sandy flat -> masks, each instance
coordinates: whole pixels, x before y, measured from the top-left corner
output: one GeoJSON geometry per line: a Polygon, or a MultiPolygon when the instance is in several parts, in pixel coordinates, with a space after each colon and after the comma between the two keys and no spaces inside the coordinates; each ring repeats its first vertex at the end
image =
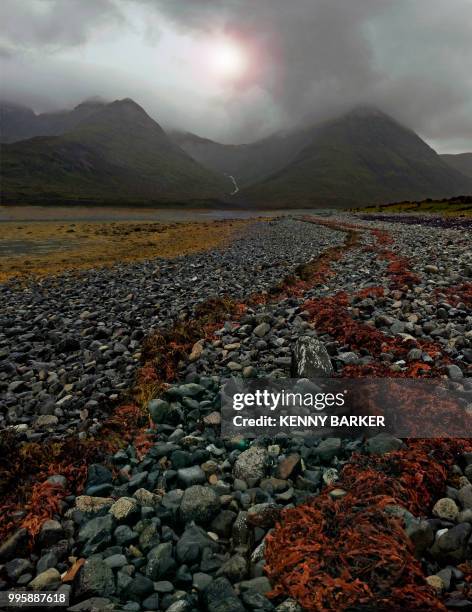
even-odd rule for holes
{"type": "Polygon", "coordinates": [[[216,221],[180,223],[132,222],[123,221],[105,222],[30,222],[17,221],[0,223],[0,281],[19,276],[56,274],[69,269],[85,269],[112,265],[121,262],[128,262],[159,257],[173,257],[217,247],[232,239],[249,221],[245,220],[223,220],[216,221]]]}

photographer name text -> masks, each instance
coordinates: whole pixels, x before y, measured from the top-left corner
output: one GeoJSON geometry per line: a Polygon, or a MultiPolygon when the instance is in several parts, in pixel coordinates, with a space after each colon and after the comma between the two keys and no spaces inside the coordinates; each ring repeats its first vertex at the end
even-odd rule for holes
{"type": "Polygon", "coordinates": [[[333,415],[283,415],[273,416],[265,415],[257,417],[247,417],[240,415],[233,416],[233,425],[236,427],[248,428],[246,427],[268,427],[272,428],[287,427],[315,427],[319,428],[324,427],[350,427],[354,428],[367,427],[385,427],[385,417],[372,415],[345,415],[341,416],[333,415]]]}

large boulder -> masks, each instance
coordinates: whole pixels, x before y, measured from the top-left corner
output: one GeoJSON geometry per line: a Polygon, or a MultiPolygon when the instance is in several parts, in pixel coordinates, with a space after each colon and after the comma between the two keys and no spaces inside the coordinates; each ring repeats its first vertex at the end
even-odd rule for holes
{"type": "Polygon", "coordinates": [[[229,580],[225,577],[219,577],[210,583],[205,589],[203,593],[203,597],[204,603],[208,612],[244,612],[245,608],[237,596],[229,580]]]}
{"type": "Polygon", "coordinates": [[[85,523],[81,528],[77,540],[85,545],[83,551],[85,555],[90,555],[104,549],[107,545],[111,544],[112,538],[112,533],[115,526],[113,516],[109,514],[102,517],[97,517],[85,523]]]}
{"type": "Polygon", "coordinates": [[[220,500],[216,492],[208,486],[195,485],[186,489],[182,497],[180,508],[180,516],[182,521],[186,523],[193,521],[199,524],[206,525],[216,516],[220,508],[220,500]]]}
{"type": "Polygon", "coordinates": [[[101,559],[97,557],[87,559],[80,572],[78,590],[81,596],[90,596],[95,595],[103,597],[115,594],[115,583],[112,569],[101,559]]]}
{"type": "Polygon", "coordinates": [[[253,446],[248,449],[239,455],[234,465],[233,472],[234,477],[247,481],[252,480],[258,481],[264,478],[269,459],[268,453],[265,448],[257,446],[253,446]]]}
{"type": "Polygon", "coordinates": [[[172,542],[166,542],[160,544],[152,549],[148,554],[148,562],[146,570],[146,576],[152,580],[156,581],[161,579],[174,569],[176,564],[172,552],[172,542]]]}
{"type": "Polygon", "coordinates": [[[203,551],[207,548],[214,551],[218,550],[218,544],[208,536],[207,532],[195,525],[190,525],[185,530],[183,534],[177,543],[176,548],[176,555],[179,563],[189,565],[199,561],[202,555],[203,551]]]}
{"type": "Polygon", "coordinates": [[[311,336],[302,336],[297,341],[294,347],[292,355],[292,376],[295,378],[320,378],[331,377],[333,373],[333,367],[329,356],[323,343],[311,336]]]}

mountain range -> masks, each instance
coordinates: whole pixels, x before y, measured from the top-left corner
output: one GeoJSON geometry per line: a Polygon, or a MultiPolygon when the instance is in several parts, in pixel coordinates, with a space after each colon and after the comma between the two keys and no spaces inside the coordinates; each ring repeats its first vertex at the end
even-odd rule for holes
{"type": "Polygon", "coordinates": [[[440,156],[415,133],[378,109],[368,107],[355,109],[335,119],[279,133],[250,144],[226,145],[189,133],[176,131],[168,134],[133,100],[125,99],[107,103],[93,100],[79,105],[70,111],[37,115],[30,109],[10,104],[0,104],[0,116],[2,199],[4,203],[36,202],[141,203],[205,206],[227,205],[270,208],[337,207],[472,194],[472,154],[440,156]]]}
{"type": "Polygon", "coordinates": [[[221,197],[232,188],[227,178],[202,166],[171,140],[161,127],[137,104],[130,98],[106,104],[98,103],[81,104],[69,113],[33,116],[22,109],[21,114],[12,112],[2,113],[1,131],[10,142],[2,145],[1,173],[3,202],[98,202],[102,203],[125,202],[174,202],[178,203],[201,202],[221,197]],[[19,134],[28,135],[25,139],[18,139],[19,134]],[[21,122],[21,116],[27,117],[25,122],[21,122]]]}
{"type": "Polygon", "coordinates": [[[233,175],[241,188],[240,198],[274,207],[350,206],[360,203],[386,202],[448,197],[472,192],[472,178],[457,166],[453,156],[441,157],[416,134],[376,108],[357,108],[338,118],[301,129],[277,134],[249,145],[223,145],[187,133],[175,133],[174,138],[179,145],[202,164],[217,171],[233,175]]]}

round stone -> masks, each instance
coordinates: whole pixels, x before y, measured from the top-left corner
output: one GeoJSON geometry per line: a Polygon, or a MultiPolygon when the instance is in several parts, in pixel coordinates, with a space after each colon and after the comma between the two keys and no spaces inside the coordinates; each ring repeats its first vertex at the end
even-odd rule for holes
{"type": "Polygon", "coordinates": [[[180,508],[180,513],[182,521],[186,523],[192,521],[201,524],[205,524],[210,522],[218,512],[220,508],[220,499],[212,488],[200,485],[195,485],[186,489],[182,497],[180,508]]]}
{"type": "Polygon", "coordinates": [[[443,498],[437,501],[433,509],[433,515],[439,518],[447,520],[454,521],[459,513],[459,510],[454,500],[447,498],[443,498]]]}
{"type": "Polygon", "coordinates": [[[437,592],[440,593],[444,590],[445,586],[443,581],[440,576],[435,575],[431,575],[426,578],[426,582],[437,592]]]}

